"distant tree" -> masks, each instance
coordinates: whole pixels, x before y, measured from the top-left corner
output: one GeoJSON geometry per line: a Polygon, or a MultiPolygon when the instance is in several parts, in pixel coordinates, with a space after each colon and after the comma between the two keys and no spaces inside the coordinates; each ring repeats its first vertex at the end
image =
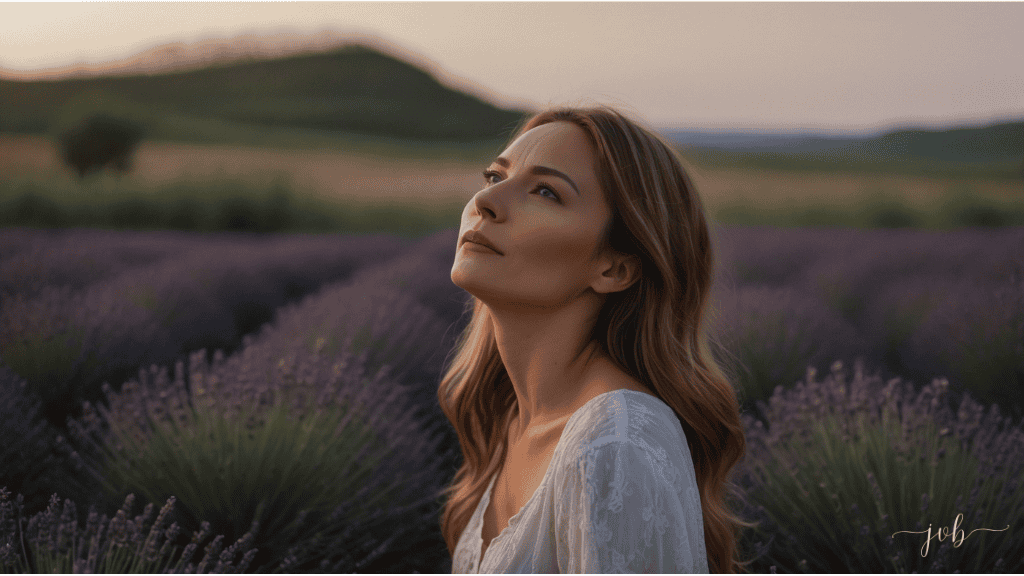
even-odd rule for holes
{"type": "Polygon", "coordinates": [[[59,143],[64,161],[67,165],[75,170],[80,178],[109,166],[119,173],[126,173],[131,169],[133,153],[145,134],[143,128],[130,120],[103,113],[99,113],[88,117],[81,123],[59,134],[59,143]]]}

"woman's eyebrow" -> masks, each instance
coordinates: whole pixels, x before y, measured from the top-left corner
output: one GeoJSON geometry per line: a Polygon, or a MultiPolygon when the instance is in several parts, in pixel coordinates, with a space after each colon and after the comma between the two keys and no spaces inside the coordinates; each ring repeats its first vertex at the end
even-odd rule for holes
{"type": "MultiPolygon", "coordinates": [[[[578,196],[581,194],[575,183],[565,174],[555,169],[544,166],[533,166],[530,171],[532,174],[541,175],[549,175],[558,177],[563,179],[571,186],[578,196]]],[[[510,161],[508,159],[499,156],[493,161],[507,169],[510,165],[510,161]]]]}

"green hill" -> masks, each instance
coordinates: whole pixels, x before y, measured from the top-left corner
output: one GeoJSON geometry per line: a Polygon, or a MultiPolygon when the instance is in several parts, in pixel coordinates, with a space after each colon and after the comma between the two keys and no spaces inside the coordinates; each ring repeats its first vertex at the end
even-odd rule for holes
{"type": "Polygon", "coordinates": [[[681,151],[693,161],[704,166],[828,171],[845,170],[914,174],[970,178],[978,177],[1019,179],[1024,173],[1024,120],[980,127],[958,128],[943,130],[904,129],[869,138],[765,138],[762,142],[727,147],[696,144],[681,147],[681,151]]]}
{"type": "Polygon", "coordinates": [[[852,157],[884,159],[898,157],[924,160],[975,163],[1010,161],[1020,162],[1024,157],[1024,121],[989,125],[985,127],[961,128],[942,130],[898,130],[861,142],[839,149],[852,157]]]}
{"type": "Polygon", "coordinates": [[[208,131],[280,130],[312,134],[342,133],[430,141],[469,141],[502,139],[512,132],[526,112],[498,108],[475,97],[444,86],[426,72],[410,64],[364,46],[351,46],[326,52],[228,64],[197,70],[148,75],[110,76],[40,81],[0,80],[0,131],[44,134],[77,110],[104,101],[106,106],[126,110],[144,119],[152,138],[188,139],[181,127],[211,127],[208,131]]]}

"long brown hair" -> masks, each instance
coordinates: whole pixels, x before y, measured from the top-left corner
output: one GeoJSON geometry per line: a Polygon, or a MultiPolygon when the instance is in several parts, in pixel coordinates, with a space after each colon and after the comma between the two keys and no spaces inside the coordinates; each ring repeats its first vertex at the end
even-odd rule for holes
{"type": "MultiPolygon", "coordinates": [[[[712,355],[704,321],[713,277],[713,253],[704,208],[679,157],[663,140],[611,108],[600,106],[589,108],[555,108],[529,118],[512,139],[546,122],[568,121],[584,129],[598,153],[598,179],[614,214],[600,245],[640,257],[642,277],[625,291],[609,293],[592,334],[617,367],[648,387],[677,414],[686,435],[699,487],[709,568],[712,572],[731,573],[746,569],[748,562],[739,561],[736,541],[741,527],[753,526],[730,512],[725,501],[726,489],[736,490],[729,473],[743,456],[746,444],[736,391],[712,355]]],[[[464,460],[451,485],[442,492],[447,498],[441,521],[442,532],[451,554],[504,456],[510,423],[518,401],[497,348],[492,321],[485,305],[473,296],[466,305],[473,315],[453,350],[454,356],[437,390],[440,407],[457,432],[464,460]]]]}

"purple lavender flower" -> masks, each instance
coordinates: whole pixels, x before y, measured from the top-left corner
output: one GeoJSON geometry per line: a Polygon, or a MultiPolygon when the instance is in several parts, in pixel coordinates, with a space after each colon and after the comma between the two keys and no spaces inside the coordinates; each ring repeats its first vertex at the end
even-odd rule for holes
{"type": "Polygon", "coordinates": [[[133,268],[154,264],[165,258],[182,254],[201,248],[209,240],[196,234],[171,231],[140,231],[132,232],[98,229],[72,229],[44,230],[25,228],[12,228],[1,231],[0,241],[6,248],[0,255],[0,294],[34,296],[46,286],[69,286],[74,289],[81,289],[97,281],[117,275],[133,268]]]}
{"type": "Polygon", "coordinates": [[[749,409],[758,400],[763,400],[778,386],[789,387],[803,376],[809,366],[820,366],[841,357],[851,360],[864,354],[869,348],[855,329],[816,297],[791,287],[752,286],[743,286],[732,293],[721,291],[716,294],[715,309],[711,322],[713,335],[735,356],[733,368],[738,376],[743,395],[749,396],[744,403],[749,409]]]}
{"type": "MultiPolygon", "coordinates": [[[[208,536],[209,532],[195,533],[185,553],[179,555],[180,546],[175,543],[180,530],[174,525],[164,532],[163,525],[172,512],[174,505],[173,498],[166,502],[152,525],[147,524],[154,508],[149,503],[142,515],[129,519],[135,496],[129,495],[114,518],[101,517],[91,508],[85,530],[79,528],[75,503],[66,498],[61,512],[60,499],[54,494],[45,510],[30,517],[25,527],[12,519],[22,514],[21,495],[12,503],[10,491],[0,485],[0,570],[34,573],[119,573],[130,572],[153,573],[195,573],[214,568],[220,573],[241,572],[247,568],[255,553],[250,538],[241,538],[220,555],[216,566],[205,564],[198,569],[189,562],[198,545],[208,536]],[[242,554],[241,561],[236,564],[233,557],[242,554]],[[158,553],[155,548],[162,542],[158,553]]],[[[205,557],[217,556],[223,539],[222,534],[204,548],[205,557]]]]}
{"type": "Polygon", "coordinates": [[[849,248],[859,243],[864,232],[856,230],[831,228],[824,229],[806,228],[799,229],[758,226],[717,225],[712,229],[714,246],[718,263],[717,270],[719,280],[731,285],[762,284],[780,286],[798,282],[810,267],[849,252],[849,248]]]}
{"type": "Polygon", "coordinates": [[[886,288],[891,282],[912,277],[975,278],[983,282],[993,267],[1011,260],[1024,248],[1024,230],[1011,228],[1000,230],[958,230],[941,232],[912,230],[863,230],[850,233],[857,241],[829,247],[827,241],[823,245],[825,257],[806,269],[802,279],[805,284],[818,290],[824,296],[854,315],[859,311],[858,304],[871,299],[877,290],[886,288]]]}
{"type": "Polygon", "coordinates": [[[243,334],[270,319],[274,309],[328,281],[346,276],[365,263],[394,256],[407,242],[390,236],[340,237],[299,235],[274,241],[227,235],[211,235],[204,247],[90,284],[81,290],[48,286],[32,299],[19,294],[0,303],[0,351],[6,363],[29,382],[30,388],[41,397],[52,420],[62,425],[63,414],[74,413],[80,400],[99,400],[99,385],[105,380],[118,386],[142,365],[172,362],[197,348],[232,348],[243,334]]]}

